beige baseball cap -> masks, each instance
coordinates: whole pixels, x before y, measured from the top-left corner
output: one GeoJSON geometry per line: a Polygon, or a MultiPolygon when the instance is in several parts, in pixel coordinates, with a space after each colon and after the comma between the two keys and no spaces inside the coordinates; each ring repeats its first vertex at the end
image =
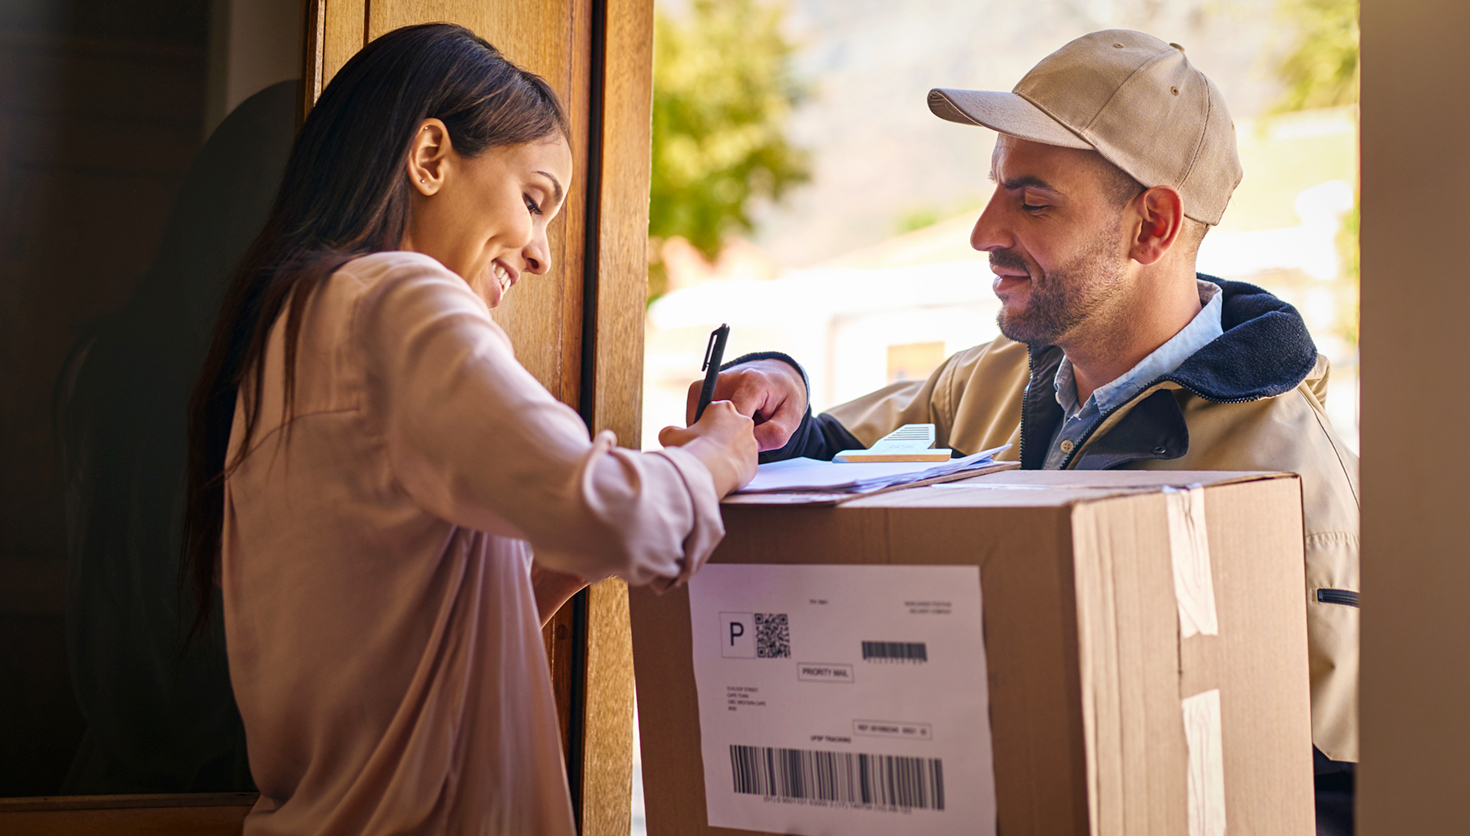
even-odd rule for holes
{"type": "Polygon", "coordinates": [[[1233,122],[1219,89],[1201,72],[1190,64],[1182,47],[1133,30],[1105,30],[1077,38],[1041,61],[1009,93],[934,88],[927,97],[931,111],[945,120],[988,127],[1001,133],[1056,146],[1095,150],[1147,187],[1166,185],[1179,191],[1186,216],[1210,225],[1218,224],[1243,174],[1237,151],[1233,122]]]}

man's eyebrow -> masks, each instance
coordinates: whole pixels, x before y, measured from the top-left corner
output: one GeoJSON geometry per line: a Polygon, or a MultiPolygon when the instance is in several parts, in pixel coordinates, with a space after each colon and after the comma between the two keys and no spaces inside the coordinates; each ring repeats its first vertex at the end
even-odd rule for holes
{"type": "Polygon", "coordinates": [[[536,173],[540,174],[548,179],[552,183],[553,189],[554,202],[560,204],[564,197],[564,191],[562,186],[556,177],[545,171],[538,170],[536,173]]]}
{"type": "MultiPolygon", "coordinates": [[[[1026,188],[1034,188],[1065,196],[1063,192],[1048,182],[1036,176],[1029,175],[1001,181],[999,185],[1008,190],[1016,190],[1026,188]]],[[[993,172],[990,179],[995,180],[993,172]]]]}

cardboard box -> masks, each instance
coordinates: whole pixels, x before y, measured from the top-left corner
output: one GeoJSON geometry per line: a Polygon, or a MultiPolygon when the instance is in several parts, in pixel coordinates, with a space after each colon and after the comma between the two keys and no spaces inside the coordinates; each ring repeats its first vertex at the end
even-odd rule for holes
{"type": "MultiPolygon", "coordinates": [[[[1291,474],[1142,471],[1070,472],[1011,471],[951,485],[913,489],[828,507],[739,504],[724,507],[727,534],[712,563],[979,565],[998,824],[1004,836],[1072,834],[1312,834],[1314,825],[1300,488],[1291,474]],[[1175,563],[1181,558],[1180,497],[1201,501],[1218,634],[1183,637],[1175,563]],[[1217,770],[1223,771],[1223,799],[1204,798],[1219,776],[1210,774],[1209,754],[1186,734],[1185,703],[1218,688],[1217,770]],[[1223,808],[1224,830],[1212,816],[1223,808]],[[1183,495],[1169,486],[1201,489],[1183,495]]],[[[651,836],[751,833],[708,826],[687,592],[632,591],[631,606],[647,818],[651,836]]]]}

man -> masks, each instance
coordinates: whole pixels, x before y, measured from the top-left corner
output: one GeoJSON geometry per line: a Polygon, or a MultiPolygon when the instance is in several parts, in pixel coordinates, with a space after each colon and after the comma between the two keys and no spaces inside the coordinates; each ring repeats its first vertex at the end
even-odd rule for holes
{"type": "Polygon", "coordinates": [[[866,447],[904,423],[935,423],[939,445],[970,453],[1009,442],[1024,469],[1292,470],[1302,476],[1308,618],[1319,833],[1351,832],[1352,767],[1357,758],[1356,722],[1358,535],[1357,458],[1332,431],[1322,406],[1328,369],[1295,309],[1256,287],[1196,275],[1195,256],[1208,227],[1218,223],[1242,174],[1229,113],[1218,89],[1187,61],[1183,48],[1140,33],[1114,30],[1094,33],[1071,42],[1033,68],[1010,93],[934,89],[928,105],[940,118],[999,131],[992,159],[995,193],[973,228],[971,244],[989,254],[1003,337],[950,357],[928,380],[895,384],[813,418],[808,408],[805,375],[793,359],[777,354],[747,355],[728,364],[715,392],[755,419],[765,461],[801,455],[827,459],[842,449],[866,447]]]}

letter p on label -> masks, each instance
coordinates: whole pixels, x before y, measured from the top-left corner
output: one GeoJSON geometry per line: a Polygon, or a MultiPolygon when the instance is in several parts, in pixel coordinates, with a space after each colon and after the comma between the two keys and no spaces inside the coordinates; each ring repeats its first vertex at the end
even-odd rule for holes
{"type": "Polygon", "coordinates": [[[727,658],[756,658],[754,619],[753,613],[742,613],[720,612],[720,623],[721,656],[727,658]]]}

